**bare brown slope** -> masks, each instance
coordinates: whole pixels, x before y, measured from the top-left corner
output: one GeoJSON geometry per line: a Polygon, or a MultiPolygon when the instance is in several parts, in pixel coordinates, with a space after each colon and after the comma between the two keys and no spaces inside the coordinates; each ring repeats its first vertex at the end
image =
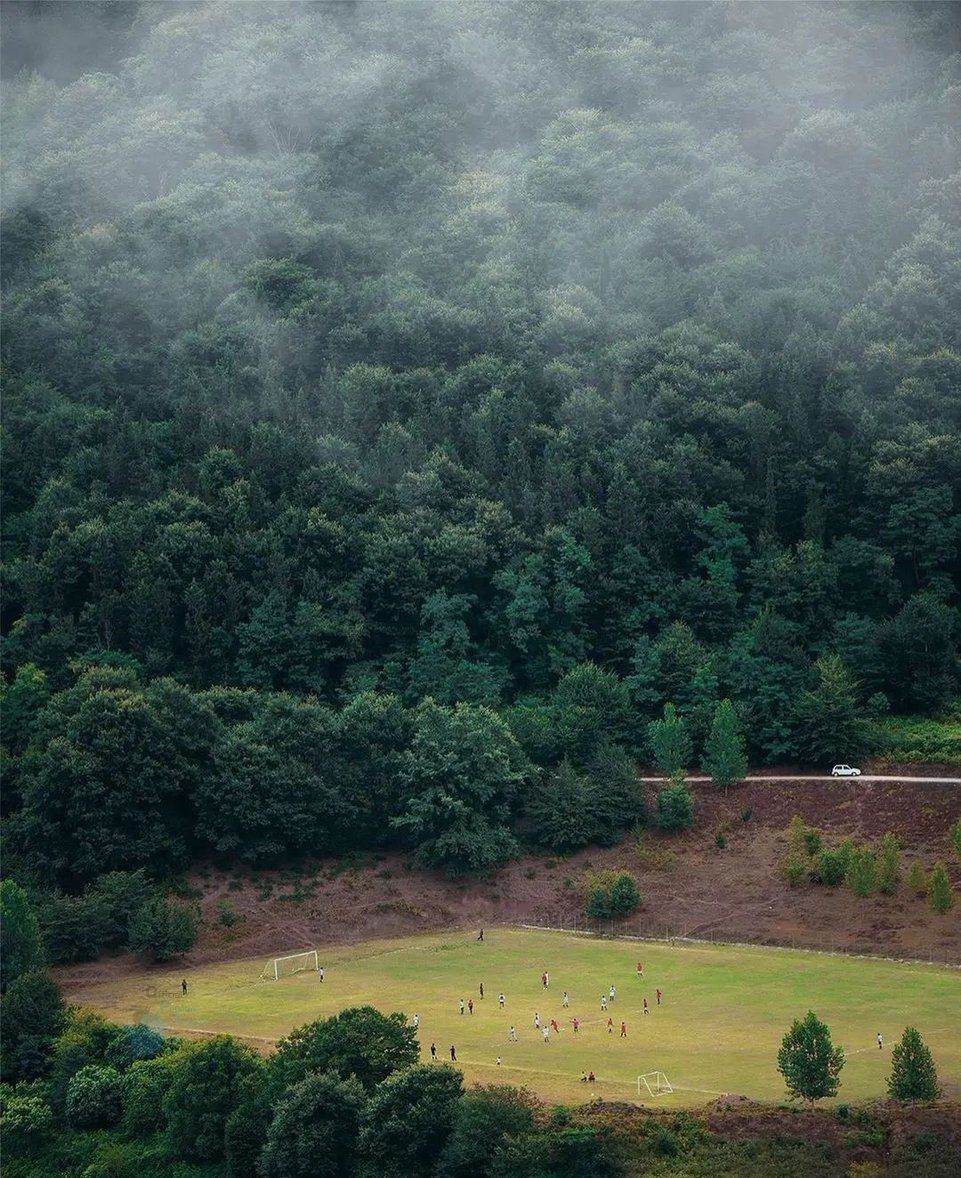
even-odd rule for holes
{"type": "MultiPolygon", "coordinates": [[[[697,826],[680,836],[645,830],[638,845],[631,837],[609,849],[592,848],[566,859],[527,857],[511,863],[488,879],[452,879],[413,869],[404,855],[390,854],[353,865],[323,861],[307,865],[301,873],[196,871],[192,876],[204,915],[203,933],[186,963],[276,954],[301,948],[444,928],[516,923],[557,924],[583,920],[583,898],[577,885],[585,868],[625,867],[636,875],[643,898],[642,909],[616,925],[617,930],[628,934],[690,936],[752,942],[770,942],[961,962],[961,902],[947,916],[939,916],[903,886],[895,896],[857,899],[846,888],[788,887],[779,874],[787,824],[796,813],[831,840],[849,836],[873,840],[890,830],[903,842],[906,865],[918,857],[927,869],[939,858],[946,862],[957,890],[961,891],[961,863],[951,857],[947,829],[961,814],[961,788],[949,785],[913,785],[909,780],[860,783],[856,781],[780,782],[751,781],[723,796],[706,784],[695,784],[697,826]],[[225,911],[240,918],[229,927],[221,921],[225,911]],[[725,833],[726,849],[715,846],[717,831],[725,833]]],[[[84,964],[63,973],[86,979],[130,968],[129,958],[84,964]]]]}

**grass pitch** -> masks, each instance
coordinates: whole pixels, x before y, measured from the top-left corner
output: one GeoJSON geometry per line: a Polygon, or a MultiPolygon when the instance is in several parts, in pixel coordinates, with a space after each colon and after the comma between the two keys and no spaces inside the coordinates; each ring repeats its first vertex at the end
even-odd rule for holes
{"type": "MultiPolygon", "coordinates": [[[[792,1019],[814,1008],[848,1054],[838,1101],[884,1096],[892,1049],[906,1024],[917,1025],[934,1054],[945,1095],[961,1096],[961,974],[949,968],[741,946],[678,945],[593,939],[543,931],[489,929],[480,944],[473,933],[449,933],[320,950],[326,981],[311,972],[272,982],[260,982],[264,958],[187,970],[188,995],[180,995],[180,974],[150,972],[73,991],[68,997],[121,1022],[144,1021],[170,1032],[227,1032],[268,1044],[301,1024],[362,1003],[420,1018],[419,1037],[426,1060],[432,1040],[444,1061],[453,1043],[466,1081],[522,1084],[547,1099],[573,1103],[593,1098],[637,1100],[637,1075],[658,1070],[664,1072],[676,1091],[656,1099],[661,1105],[693,1105],[730,1091],[761,1099],[783,1099],[787,1093],[776,1069],[777,1048],[792,1019]],[[545,1021],[555,1017],[562,1031],[546,1044],[534,1025],[535,1012],[545,1021]],[[601,1013],[600,997],[613,983],[618,993],[608,1013],[601,1013]],[[474,1014],[459,1015],[459,998],[474,998],[474,1014]],[[595,1085],[581,1083],[581,1074],[594,1070],[595,1085]],[[517,1028],[518,1043],[508,1041],[510,1024],[517,1028]],[[644,962],[644,980],[636,977],[636,961],[644,962]],[[578,1035],[571,1030],[572,1016],[582,1021],[578,1035]],[[570,1009],[561,1007],[565,988],[570,994],[570,1009]],[[551,981],[546,991],[540,977],[546,969],[551,981]],[[657,1007],[655,989],[663,990],[663,1005],[657,1007]],[[619,1037],[621,1020],[627,1023],[627,1038],[619,1037]],[[642,998],[648,998],[650,1014],[642,1014],[642,998]],[[507,999],[503,1011],[497,1003],[501,990],[507,999]],[[607,1032],[607,1017],[614,1018],[614,1034],[607,1032]]],[[[278,945],[278,954],[298,948],[278,945]]],[[[655,1103],[645,1091],[640,1103],[655,1103]]]]}

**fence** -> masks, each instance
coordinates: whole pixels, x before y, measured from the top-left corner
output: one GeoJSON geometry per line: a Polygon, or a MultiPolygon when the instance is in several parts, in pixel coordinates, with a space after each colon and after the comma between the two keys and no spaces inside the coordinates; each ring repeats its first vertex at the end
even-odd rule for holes
{"type": "Polygon", "coordinates": [[[866,948],[833,938],[781,939],[762,934],[747,942],[743,941],[743,933],[726,932],[721,928],[694,937],[688,932],[651,922],[640,930],[635,927],[628,933],[614,920],[596,920],[568,913],[547,911],[538,915],[535,921],[513,926],[528,929],[555,931],[620,940],[691,944],[735,945],[741,947],[764,947],[911,963],[944,965],[961,968],[961,947],[941,946],[918,946],[905,953],[866,948]]]}

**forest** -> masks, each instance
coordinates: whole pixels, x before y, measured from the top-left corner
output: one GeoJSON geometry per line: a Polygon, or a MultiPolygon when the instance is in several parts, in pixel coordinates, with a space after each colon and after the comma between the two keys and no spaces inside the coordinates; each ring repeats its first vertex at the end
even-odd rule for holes
{"type": "Polygon", "coordinates": [[[424,867],[485,871],[563,824],[572,845],[609,841],[643,815],[633,786],[636,761],[674,771],[707,763],[723,738],[753,764],[829,764],[873,752],[874,722],[951,714],[961,686],[959,583],[961,460],[961,30],[953,4],[500,3],[4,4],[3,382],[3,736],[5,869],[28,887],[76,893],[109,872],[177,873],[199,858],[258,864],[387,845],[409,848],[424,867]]]}

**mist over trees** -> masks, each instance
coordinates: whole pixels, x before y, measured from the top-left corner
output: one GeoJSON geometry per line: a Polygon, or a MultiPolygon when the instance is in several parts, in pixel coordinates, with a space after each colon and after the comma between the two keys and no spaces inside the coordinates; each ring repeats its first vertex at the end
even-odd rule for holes
{"type": "Polygon", "coordinates": [[[198,853],[255,861],[397,840],[431,865],[488,867],[513,851],[529,798],[542,816],[554,790],[590,794],[590,766],[623,750],[651,761],[648,728],[672,704],[699,763],[722,699],[754,762],[851,757],[866,746],[863,711],[935,714],[959,694],[961,418],[961,33],[952,4],[232,4],[4,5],[3,355],[5,395],[3,578],[5,806],[18,870],[73,888],[108,870],[177,868],[198,853]]]}

